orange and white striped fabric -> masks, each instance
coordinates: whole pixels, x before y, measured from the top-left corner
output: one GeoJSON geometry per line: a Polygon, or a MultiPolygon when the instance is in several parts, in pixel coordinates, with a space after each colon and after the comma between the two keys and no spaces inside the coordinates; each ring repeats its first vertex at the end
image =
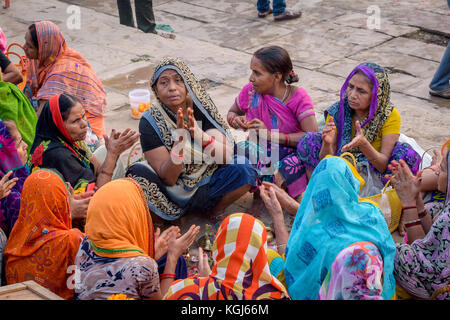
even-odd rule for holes
{"type": "Polygon", "coordinates": [[[169,300],[268,300],[289,299],[286,289],[276,278],[271,275],[267,259],[267,236],[264,224],[249,214],[239,213],[228,216],[221,224],[216,234],[216,238],[212,247],[214,264],[211,274],[207,277],[200,277],[196,276],[174,282],[170,287],[164,299],[169,300]]]}

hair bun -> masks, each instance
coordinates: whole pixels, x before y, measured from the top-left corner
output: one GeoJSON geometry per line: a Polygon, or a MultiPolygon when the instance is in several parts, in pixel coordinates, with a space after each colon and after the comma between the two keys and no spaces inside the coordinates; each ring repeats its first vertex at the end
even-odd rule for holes
{"type": "Polygon", "coordinates": [[[299,78],[297,74],[293,71],[289,74],[289,75],[286,81],[289,84],[296,82],[300,81],[299,80],[299,78]]]}

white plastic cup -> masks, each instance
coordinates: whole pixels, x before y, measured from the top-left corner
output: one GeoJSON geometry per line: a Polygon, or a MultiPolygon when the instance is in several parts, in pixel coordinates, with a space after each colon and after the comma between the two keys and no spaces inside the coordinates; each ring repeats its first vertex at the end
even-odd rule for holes
{"type": "Polygon", "coordinates": [[[131,112],[131,117],[134,119],[140,119],[142,115],[150,106],[150,91],[147,89],[136,89],[129,92],[129,97],[131,112]]]}

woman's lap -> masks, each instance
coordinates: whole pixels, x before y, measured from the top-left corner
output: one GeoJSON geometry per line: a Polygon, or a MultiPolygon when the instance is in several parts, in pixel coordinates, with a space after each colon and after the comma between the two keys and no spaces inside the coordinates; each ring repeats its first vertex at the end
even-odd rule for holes
{"type": "MultiPolygon", "coordinates": [[[[215,205],[222,197],[244,185],[249,185],[256,186],[257,172],[250,164],[230,164],[216,170],[211,177],[209,183],[200,186],[184,208],[180,209],[183,211],[181,215],[191,210],[206,209],[215,205]]],[[[157,186],[164,199],[157,201],[168,202],[174,200],[166,189],[167,187],[161,180],[157,174],[146,165],[141,163],[138,163],[131,166],[127,171],[126,176],[131,177],[138,181],[146,194],[151,191],[146,189],[144,185],[152,184],[157,186]]],[[[148,205],[154,207],[154,202],[148,205]]],[[[157,209],[155,213],[159,215],[157,209]]],[[[146,200],[149,201],[149,196],[146,200]]]]}
{"type": "MultiPolygon", "coordinates": [[[[319,159],[319,155],[322,143],[321,133],[317,132],[307,132],[300,140],[297,147],[298,160],[303,163],[304,166],[312,170],[317,166],[320,161],[319,159]]],[[[417,174],[421,160],[420,156],[409,144],[397,141],[389,159],[389,163],[394,160],[398,161],[402,158],[410,168],[413,174],[417,174]]],[[[384,185],[387,181],[384,175],[390,173],[389,169],[387,169],[381,173],[370,164],[370,166],[381,176],[381,180],[384,185]]],[[[361,161],[367,160],[362,154],[361,161]]]]}

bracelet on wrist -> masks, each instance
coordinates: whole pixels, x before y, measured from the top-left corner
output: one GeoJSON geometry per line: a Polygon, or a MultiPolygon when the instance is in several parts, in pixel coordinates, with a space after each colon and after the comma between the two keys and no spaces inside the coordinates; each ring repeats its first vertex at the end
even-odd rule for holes
{"type": "Polygon", "coordinates": [[[208,145],[212,144],[215,140],[214,137],[211,136],[209,140],[204,144],[202,145],[202,149],[205,149],[208,145]]]}
{"type": "Polygon", "coordinates": [[[286,133],[284,133],[285,139],[286,140],[285,144],[288,145],[289,145],[289,135],[286,133]]]}
{"type": "Polygon", "coordinates": [[[428,169],[432,170],[435,175],[439,175],[439,168],[435,167],[435,165],[431,165],[433,166],[429,166],[421,170],[423,171],[427,169],[428,169]]]}
{"type": "Polygon", "coordinates": [[[426,209],[423,210],[423,211],[418,214],[419,218],[419,219],[423,219],[428,213],[426,209]]]}
{"type": "Polygon", "coordinates": [[[181,155],[177,154],[172,150],[170,153],[170,155],[176,158],[176,159],[183,160],[184,158],[184,154],[181,155]]]}
{"type": "Polygon", "coordinates": [[[413,220],[405,222],[405,228],[409,228],[414,226],[421,225],[421,223],[420,219],[415,219],[417,220],[413,220]]]}
{"type": "Polygon", "coordinates": [[[232,118],[228,118],[228,123],[231,127],[235,127],[233,125],[234,120],[238,115],[235,114],[230,117],[232,118]]]}
{"type": "Polygon", "coordinates": [[[402,211],[401,211],[403,214],[403,211],[411,209],[417,209],[417,206],[408,206],[406,207],[402,207],[402,211]]]}

